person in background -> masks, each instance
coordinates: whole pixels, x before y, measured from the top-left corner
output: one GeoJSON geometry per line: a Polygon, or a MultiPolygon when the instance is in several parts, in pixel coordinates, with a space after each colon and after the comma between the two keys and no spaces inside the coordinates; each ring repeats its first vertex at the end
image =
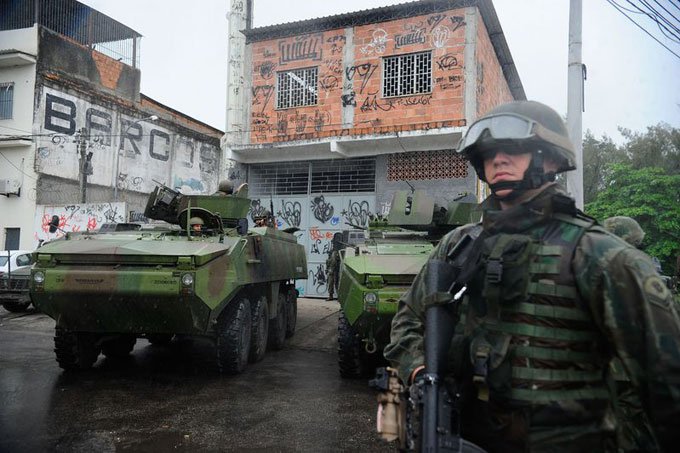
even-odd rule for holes
{"type": "Polygon", "coordinates": [[[328,257],[326,261],[326,276],[327,280],[328,296],[327,300],[334,300],[334,293],[337,287],[337,282],[340,260],[338,251],[334,247],[329,252],[328,257]]]}
{"type": "Polygon", "coordinates": [[[189,221],[192,235],[200,236],[203,232],[204,222],[200,217],[191,217],[190,222],[189,221]]]}

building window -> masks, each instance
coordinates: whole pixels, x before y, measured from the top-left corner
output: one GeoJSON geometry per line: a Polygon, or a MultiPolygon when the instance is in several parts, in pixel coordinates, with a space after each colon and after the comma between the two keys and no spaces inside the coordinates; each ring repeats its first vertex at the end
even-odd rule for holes
{"type": "Polygon", "coordinates": [[[375,192],[375,158],[371,157],[366,158],[339,159],[316,161],[312,161],[311,176],[311,193],[340,193],[375,192]]]}
{"type": "Polygon", "coordinates": [[[318,95],[317,83],[318,81],[318,67],[282,71],[277,73],[277,109],[283,109],[304,106],[317,105],[318,95]]]}
{"type": "Polygon", "coordinates": [[[12,118],[13,104],[13,91],[14,83],[10,82],[11,83],[0,83],[0,120],[12,118]]]}
{"type": "Polygon", "coordinates": [[[468,162],[463,158],[454,150],[438,150],[434,151],[412,152],[393,154],[389,155],[388,163],[387,180],[391,181],[412,180],[436,180],[457,179],[466,178],[468,175],[468,162]]]}
{"type": "Polygon", "coordinates": [[[383,58],[383,97],[393,97],[419,94],[431,92],[432,86],[432,59],[431,52],[425,52],[386,57],[383,58]]]}
{"type": "Polygon", "coordinates": [[[248,175],[249,194],[258,197],[263,197],[289,195],[305,195],[311,193],[343,193],[374,192],[376,184],[376,163],[373,157],[324,160],[308,162],[285,162],[258,164],[250,165],[248,175]]]}

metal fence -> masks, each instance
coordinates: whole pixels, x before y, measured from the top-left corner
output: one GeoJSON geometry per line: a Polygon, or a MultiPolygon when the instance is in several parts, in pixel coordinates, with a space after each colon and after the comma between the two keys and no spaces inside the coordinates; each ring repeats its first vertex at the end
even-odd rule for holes
{"type": "Polygon", "coordinates": [[[3,0],[0,4],[0,31],[32,27],[36,23],[42,26],[133,67],[139,67],[141,35],[128,27],[93,9],[75,0],[3,0]]]}

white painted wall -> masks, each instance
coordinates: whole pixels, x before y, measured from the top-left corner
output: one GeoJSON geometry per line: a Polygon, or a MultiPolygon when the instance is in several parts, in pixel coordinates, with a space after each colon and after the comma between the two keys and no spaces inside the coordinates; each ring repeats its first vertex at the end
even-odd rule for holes
{"type": "Polygon", "coordinates": [[[21,29],[10,30],[4,31],[0,31],[0,50],[7,50],[12,49],[33,55],[37,55],[38,49],[38,27],[34,25],[33,27],[21,29]]]}
{"type": "MultiPolygon", "coordinates": [[[[5,246],[6,228],[20,228],[20,249],[31,249],[35,247],[33,236],[33,220],[35,209],[35,186],[37,175],[33,169],[35,150],[35,141],[29,146],[3,146],[0,140],[0,179],[8,179],[16,181],[21,187],[19,196],[0,196],[0,248],[5,246]]],[[[35,133],[33,126],[33,111],[36,76],[36,64],[27,64],[19,66],[0,67],[0,82],[14,82],[13,109],[13,118],[0,121],[0,139],[8,139],[12,136],[30,137],[35,133]]],[[[37,26],[31,28],[6,31],[0,31],[0,50],[17,50],[35,56],[38,48],[37,26]]]]}

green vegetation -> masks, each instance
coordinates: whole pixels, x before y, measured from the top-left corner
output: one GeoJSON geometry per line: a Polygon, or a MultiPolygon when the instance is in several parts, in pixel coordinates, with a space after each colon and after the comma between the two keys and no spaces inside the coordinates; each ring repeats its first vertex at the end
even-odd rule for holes
{"type": "Polygon", "coordinates": [[[663,123],[648,128],[645,133],[635,133],[621,128],[621,133],[627,141],[619,147],[606,135],[598,140],[590,132],[586,133],[583,146],[584,164],[584,193],[586,213],[602,221],[608,217],[616,215],[629,216],[637,220],[646,233],[642,248],[649,254],[659,259],[665,274],[671,275],[675,274],[676,258],[680,252],[680,130],[663,123]]]}

